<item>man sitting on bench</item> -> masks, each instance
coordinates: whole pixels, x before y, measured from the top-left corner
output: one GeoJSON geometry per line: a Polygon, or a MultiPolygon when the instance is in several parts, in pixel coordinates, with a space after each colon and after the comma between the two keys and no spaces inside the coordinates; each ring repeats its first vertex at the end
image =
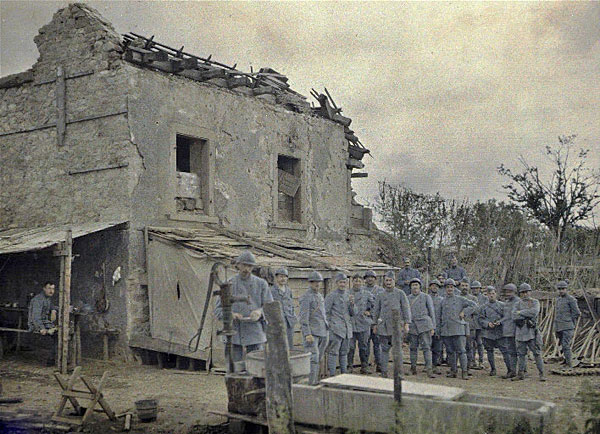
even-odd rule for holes
{"type": "Polygon", "coordinates": [[[53,337],[53,341],[50,356],[46,363],[48,367],[55,364],[56,350],[56,334],[57,328],[55,323],[56,319],[57,308],[52,303],[51,299],[55,291],[55,284],[49,281],[44,284],[43,291],[34,297],[29,304],[28,317],[28,323],[29,331],[43,335],[48,335],[53,337]]]}

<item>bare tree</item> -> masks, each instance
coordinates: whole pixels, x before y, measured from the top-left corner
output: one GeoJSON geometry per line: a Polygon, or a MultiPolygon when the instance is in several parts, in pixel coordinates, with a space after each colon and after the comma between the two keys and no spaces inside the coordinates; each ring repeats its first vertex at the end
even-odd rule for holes
{"type": "Polygon", "coordinates": [[[508,191],[509,198],[521,207],[537,220],[548,227],[557,237],[559,246],[568,228],[573,226],[590,218],[594,209],[600,202],[600,174],[587,166],[589,149],[582,149],[578,151],[574,150],[575,135],[558,137],[559,144],[545,147],[546,157],[552,162],[553,172],[549,179],[542,179],[537,167],[531,165],[521,156],[519,160],[523,168],[523,172],[517,173],[502,165],[498,167],[499,174],[509,178],[510,182],[502,186],[508,191]]]}

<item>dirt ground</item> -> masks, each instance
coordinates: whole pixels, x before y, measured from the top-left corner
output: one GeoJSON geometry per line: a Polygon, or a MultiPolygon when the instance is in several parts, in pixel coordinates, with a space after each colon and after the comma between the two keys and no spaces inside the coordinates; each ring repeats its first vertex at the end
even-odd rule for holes
{"type": "MultiPolygon", "coordinates": [[[[106,399],[117,414],[133,408],[135,400],[155,397],[159,402],[159,412],[157,422],[141,423],[134,419],[132,432],[143,433],[182,433],[218,432],[223,430],[224,418],[208,412],[212,410],[226,411],[227,399],[223,375],[206,374],[202,371],[184,371],[172,369],[159,369],[155,366],[130,365],[85,359],[81,370],[97,384],[104,370],[109,371],[109,378],[104,389],[106,399]]],[[[569,421],[575,421],[580,428],[584,425],[576,395],[586,378],[596,384],[600,384],[600,377],[568,377],[549,375],[546,383],[538,382],[534,367],[530,366],[531,377],[523,381],[513,382],[495,377],[489,377],[487,371],[473,371],[474,375],[469,381],[440,377],[433,379],[426,378],[420,365],[418,376],[406,376],[406,380],[441,384],[463,388],[476,393],[546,400],[556,403],[558,407],[554,432],[558,433],[565,432],[569,421]]],[[[52,375],[54,368],[44,367],[32,354],[9,354],[0,364],[0,370],[4,391],[3,396],[23,398],[23,403],[0,406],[0,411],[14,410],[18,408],[33,409],[49,417],[59,403],[59,388],[52,375]]],[[[120,432],[123,426],[123,419],[111,425],[103,415],[98,414],[86,432],[99,433],[120,432]]],[[[546,365],[548,371],[556,366],[546,365]]]]}

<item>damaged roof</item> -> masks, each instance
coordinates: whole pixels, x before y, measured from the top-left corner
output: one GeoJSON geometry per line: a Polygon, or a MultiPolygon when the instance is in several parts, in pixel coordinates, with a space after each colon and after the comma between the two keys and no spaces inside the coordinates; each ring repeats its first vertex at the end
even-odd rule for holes
{"type": "Polygon", "coordinates": [[[68,230],[71,230],[73,239],[96,232],[127,223],[124,221],[117,221],[115,222],[93,222],[71,225],[49,225],[33,228],[20,228],[0,229],[0,254],[6,254],[40,250],[56,245],[64,241],[68,230]]]}
{"type": "Polygon", "coordinates": [[[237,257],[242,251],[250,249],[256,257],[258,265],[273,267],[286,267],[290,272],[290,277],[304,277],[309,271],[318,270],[324,273],[326,277],[338,270],[342,270],[350,272],[371,269],[380,273],[396,268],[384,263],[368,261],[352,255],[335,255],[322,248],[294,239],[265,234],[232,231],[216,225],[205,225],[200,228],[190,229],[158,227],[148,227],[148,234],[149,240],[155,239],[178,244],[185,248],[191,249],[212,259],[229,263],[237,257]]]}

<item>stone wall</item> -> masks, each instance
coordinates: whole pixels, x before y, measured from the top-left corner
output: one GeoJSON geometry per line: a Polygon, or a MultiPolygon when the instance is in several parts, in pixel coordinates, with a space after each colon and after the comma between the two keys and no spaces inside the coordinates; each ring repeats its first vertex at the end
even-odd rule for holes
{"type": "Polygon", "coordinates": [[[129,90],[130,124],[134,140],[144,158],[146,170],[141,178],[134,196],[135,212],[134,220],[145,223],[157,222],[175,214],[176,171],[175,166],[175,136],[179,133],[207,139],[213,150],[214,174],[212,181],[214,192],[214,215],[224,225],[236,230],[293,232],[294,236],[335,240],[345,240],[349,216],[349,172],[346,168],[347,152],[342,127],[330,121],[308,115],[291,112],[261,99],[179,77],[137,68],[132,68],[129,90]],[[286,225],[278,220],[276,197],[277,158],[279,154],[299,159],[302,167],[301,182],[303,213],[300,225],[286,225]]]}
{"type": "Polygon", "coordinates": [[[41,55],[33,70],[34,80],[19,86],[0,89],[0,219],[0,227],[17,226],[35,226],[57,223],[72,223],[101,220],[129,219],[129,198],[137,181],[137,174],[143,163],[136,147],[131,143],[127,118],[127,78],[114,59],[120,57],[115,44],[119,36],[98,18],[95,12],[83,5],[72,5],[55,14],[53,21],[41,29],[36,41],[41,55]],[[56,127],[58,112],[56,104],[57,83],[48,80],[55,80],[58,66],[63,66],[67,78],[87,70],[93,74],[66,80],[66,132],[64,146],[58,146],[56,127]],[[94,170],[117,165],[128,166],[118,169],[94,170]],[[78,122],[74,121],[97,116],[101,118],[78,122]],[[93,170],[86,173],[71,172],[93,170]]]}

